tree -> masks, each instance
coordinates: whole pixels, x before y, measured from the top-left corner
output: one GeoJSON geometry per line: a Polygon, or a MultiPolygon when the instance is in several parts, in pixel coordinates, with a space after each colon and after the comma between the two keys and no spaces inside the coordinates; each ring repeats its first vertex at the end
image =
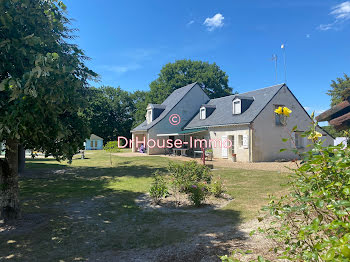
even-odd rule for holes
{"type": "Polygon", "coordinates": [[[327,94],[331,96],[331,106],[333,106],[341,102],[350,96],[350,77],[346,74],[344,72],[344,78],[337,78],[337,80],[336,81],[332,80],[332,84],[331,85],[332,89],[328,90],[328,92],[327,94]]]}
{"type": "Polygon", "coordinates": [[[87,68],[83,63],[87,58],[82,51],[76,45],[66,42],[73,38],[72,31],[69,27],[69,21],[65,15],[65,6],[61,1],[49,0],[22,0],[8,0],[0,2],[0,48],[0,141],[5,141],[6,145],[5,160],[0,160],[0,217],[7,221],[21,217],[18,195],[18,145],[22,145],[26,148],[43,151],[47,155],[52,155],[58,160],[71,160],[73,155],[81,148],[86,137],[88,137],[89,131],[83,109],[86,105],[87,80],[96,78],[96,74],[87,68]]]}
{"type": "Polygon", "coordinates": [[[130,132],[133,122],[134,105],[132,97],[130,93],[121,89],[120,87],[116,88],[108,86],[104,86],[100,88],[90,88],[88,97],[89,105],[87,108],[87,115],[89,119],[90,127],[92,133],[102,137],[107,141],[117,140],[118,136],[130,137],[130,132]]]}
{"type": "Polygon", "coordinates": [[[326,131],[329,134],[335,138],[337,137],[341,137],[346,136],[344,132],[345,131],[338,131],[332,126],[322,126],[322,129],[326,131]]]}
{"type": "Polygon", "coordinates": [[[211,98],[216,98],[232,94],[232,88],[228,86],[228,77],[225,72],[220,69],[215,63],[211,64],[207,62],[187,60],[176,60],[175,63],[168,63],[162,68],[158,78],[150,83],[150,93],[146,96],[147,103],[161,103],[175,90],[191,83],[198,82],[202,87],[205,93],[211,98]]]}
{"type": "Polygon", "coordinates": [[[140,124],[145,120],[145,112],[147,105],[146,97],[148,93],[149,92],[141,91],[135,91],[131,96],[134,105],[133,116],[133,123],[132,127],[135,127],[140,124]]]}
{"type": "Polygon", "coordinates": [[[115,153],[120,152],[120,149],[117,141],[109,141],[109,143],[108,141],[104,147],[104,150],[108,152],[109,152],[110,156],[110,161],[111,167],[113,163],[112,162],[112,153],[115,153]]]}
{"type": "Polygon", "coordinates": [[[189,84],[196,82],[200,84],[206,94],[211,98],[216,98],[232,94],[232,88],[228,86],[228,77],[225,72],[220,69],[215,63],[211,64],[207,62],[195,61],[185,59],[183,60],[178,60],[173,63],[166,64],[161,70],[157,79],[150,83],[150,92],[140,91],[136,91],[133,96],[135,107],[133,128],[145,120],[145,114],[146,108],[149,103],[161,103],[175,90],[189,84]]]}

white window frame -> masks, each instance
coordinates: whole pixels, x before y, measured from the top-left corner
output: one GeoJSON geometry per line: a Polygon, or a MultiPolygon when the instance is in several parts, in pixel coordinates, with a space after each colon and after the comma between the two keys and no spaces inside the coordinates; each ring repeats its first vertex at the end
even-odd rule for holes
{"type": "Polygon", "coordinates": [[[200,110],[200,119],[202,120],[206,119],[206,108],[205,107],[201,107],[200,110]]]}
{"type": "Polygon", "coordinates": [[[233,109],[233,114],[241,114],[242,109],[240,108],[242,107],[241,104],[241,100],[239,99],[235,99],[235,101],[234,99],[232,103],[233,109]],[[237,105],[238,105],[238,107],[234,106],[237,105]]]}

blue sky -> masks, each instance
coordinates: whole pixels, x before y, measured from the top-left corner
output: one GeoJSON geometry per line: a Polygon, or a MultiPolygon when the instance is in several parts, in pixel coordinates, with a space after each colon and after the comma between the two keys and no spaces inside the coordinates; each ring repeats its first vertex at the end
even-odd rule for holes
{"type": "Polygon", "coordinates": [[[119,86],[126,91],[148,90],[149,83],[154,80],[164,64],[181,59],[199,60],[217,63],[229,76],[229,85],[240,93],[276,84],[274,63],[271,58],[274,53],[278,56],[278,83],[284,82],[283,51],[280,44],[285,43],[287,70],[287,84],[308,111],[316,110],[316,114],[329,107],[330,99],[326,94],[332,79],[342,76],[344,72],[350,74],[350,1],[312,0],[274,1],[270,0],[194,1],[169,1],[151,0],[147,1],[79,0],[66,0],[69,17],[75,19],[72,26],[80,30],[76,34],[80,37],[75,40],[91,59],[87,64],[100,75],[100,82],[94,86],[106,85],[119,86]]]}

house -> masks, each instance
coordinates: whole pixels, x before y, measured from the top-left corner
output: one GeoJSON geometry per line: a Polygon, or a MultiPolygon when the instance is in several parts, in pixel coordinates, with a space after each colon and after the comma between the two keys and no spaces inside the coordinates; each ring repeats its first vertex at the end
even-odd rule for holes
{"type": "Polygon", "coordinates": [[[96,136],[98,135],[91,134],[90,139],[86,139],[85,146],[85,150],[102,150],[103,148],[103,138],[96,136]]]}
{"type": "MultiPolygon", "coordinates": [[[[214,158],[222,158],[227,159],[235,157],[238,162],[256,162],[294,159],[298,156],[288,150],[280,152],[282,148],[297,148],[304,151],[310,142],[307,138],[301,136],[302,132],[308,130],[310,123],[310,117],[285,83],[241,94],[236,94],[210,100],[197,82],[175,90],[162,104],[151,104],[147,106],[146,120],[141,124],[132,130],[132,149],[135,153],[142,140],[147,149],[147,154],[161,154],[167,151],[161,140],[173,140],[180,139],[183,143],[182,148],[188,148],[186,153],[191,154],[203,147],[212,148],[214,158]],[[293,110],[285,126],[283,116],[277,114],[273,111],[280,106],[285,106],[293,110]],[[295,142],[283,142],[282,138],[288,138],[288,130],[292,130],[296,124],[299,128],[290,134],[295,142]],[[196,140],[204,143],[192,143],[196,140]],[[159,142],[155,147],[155,141],[159,142]]],[[[333,138],[319,127],[318,131],[322,133],[325,145],[333,145],[333,138]]]]}

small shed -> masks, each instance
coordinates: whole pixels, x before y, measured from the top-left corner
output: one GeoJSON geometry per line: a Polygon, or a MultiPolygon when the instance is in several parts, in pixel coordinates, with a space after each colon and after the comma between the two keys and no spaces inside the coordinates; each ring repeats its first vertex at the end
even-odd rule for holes
{"type": "Polygon", "coordinates": [[[85,150],[102,150],[103,148],[103,138],[100,137],[96,135],[92,134],[91,133],[90,139],[86,139],[85,146],[85,150]]]}

